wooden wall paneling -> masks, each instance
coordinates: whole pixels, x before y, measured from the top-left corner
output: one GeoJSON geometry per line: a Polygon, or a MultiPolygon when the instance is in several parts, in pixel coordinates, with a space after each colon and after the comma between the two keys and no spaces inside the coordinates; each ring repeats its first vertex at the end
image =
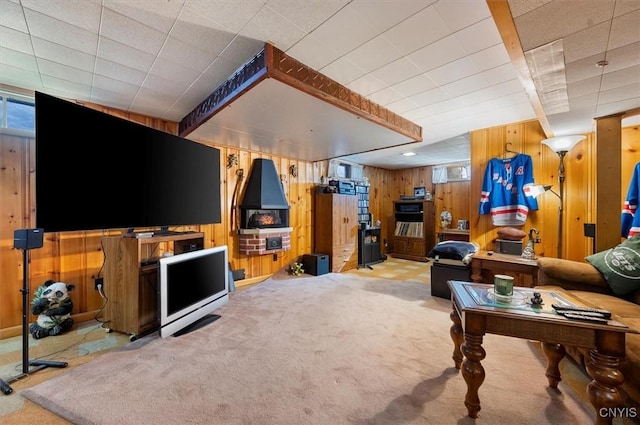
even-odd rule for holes
{"type": "MultiPolygon", "coordinates": [[[[562,258],[583,261],[585,256],[591,251],[584,250],[592,241],[584,236],[584,223],[589,222],[590,212],[594,205],[591,198],[594,190],[586,190],[585,183],[590,181],[589,177],[595,170],[585,154],[592,142],[593,138],[587,138],[575,146],[565,157],[565,195],[563,221],[562,252],[562,258]]],[[[620,217],[620,208],[616,208],[616,221],[619,227],[620,217]]],[[[616,196],[616,202],[620,196],[616,196]]]]}
{"type": "Polygon", "coordinates": [[[21,311],[22,301],[21,293],[17,290],[21,287],[22,277],[22,255],[21,251],[13,249],[13,231],[24,226],[24,207],[28,200],[24,199],[27,192],[25,186],[26,165],[25,158],[28,140],[23,138],[0,134],[0,194],[2,201],[0,205],[0,256],[0,308],[0,328],[16,326],[21,322],[21,311]]]}
{"type": "Polygon", "coordinates": [[[618,203],[621,198],[621,188],[619,184],[621,173],[621,156],[622,152],[621,129],[622,113],[605,117],[596,118],[596,135],[595,139],[596,153],[596,170],[598,178],[596,182],[598,193],[596,207],[598,222],[596,229],[596,246],[598,252],[615,246],[621,242],[621,228],[620,211],[611,207],[618,203]]]}

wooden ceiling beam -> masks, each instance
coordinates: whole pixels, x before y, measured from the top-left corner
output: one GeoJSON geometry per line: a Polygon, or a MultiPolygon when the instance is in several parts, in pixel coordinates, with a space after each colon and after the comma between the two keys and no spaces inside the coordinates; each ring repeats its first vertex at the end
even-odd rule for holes
{"type": "Polygon", "coordinates": [[[529,70],[524,53],[507,0],[486,0],[488,6],[498,30],[519,78],[528,96],[537,118],[547,138],[554,137],[553,131],[544,111],[542,103],[539,97],[529,70]]]}

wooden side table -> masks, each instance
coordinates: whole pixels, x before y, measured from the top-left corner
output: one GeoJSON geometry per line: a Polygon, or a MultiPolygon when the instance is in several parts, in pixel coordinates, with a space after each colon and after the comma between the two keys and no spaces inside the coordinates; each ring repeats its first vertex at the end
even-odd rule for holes
{"type": "Polygon", "coordinates": [[[491,251],[480,251],[472,255],[471,265],[472,271],[471,278],[474,282],[481,283],[492,283],[493,279],[496,274],[503,274],[515,277],[514,285],[518,286],[529,287],[537,286],[538,280],[538,268],[536,260],[530,260],[514,255],[495,253],[491,251]]]}

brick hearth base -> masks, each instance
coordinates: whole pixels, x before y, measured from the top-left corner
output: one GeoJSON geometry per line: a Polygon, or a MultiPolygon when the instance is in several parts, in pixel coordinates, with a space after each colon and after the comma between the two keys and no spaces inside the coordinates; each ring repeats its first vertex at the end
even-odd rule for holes
{"type": "Polygon", "coordinates": [[[239,248],[240,254],[253,255],[260,255],[271,254],[290,250],[291,246],[290,235],[293,229],[290,226],[285,228],[253,229],[238,229],[240,243],[239,248]],[[267,238],[275,238],[280,236],[282,239],[282,247],[275,249],[267,249],[267,245],[266,242],[267,238]]]}

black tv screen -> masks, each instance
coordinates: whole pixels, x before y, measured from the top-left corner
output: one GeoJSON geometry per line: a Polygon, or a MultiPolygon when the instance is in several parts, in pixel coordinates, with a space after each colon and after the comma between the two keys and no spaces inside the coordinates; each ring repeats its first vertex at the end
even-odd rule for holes
{"type": "Polygon", "coordinates": [[[36,154],[35,171],[36,226],[47,232],[75,231],[102,229],[161,227],[221,223],[220,174],[220,153],[217,149],[36,91],[35,100],[36,133],[35,138],[36,154]]]}

